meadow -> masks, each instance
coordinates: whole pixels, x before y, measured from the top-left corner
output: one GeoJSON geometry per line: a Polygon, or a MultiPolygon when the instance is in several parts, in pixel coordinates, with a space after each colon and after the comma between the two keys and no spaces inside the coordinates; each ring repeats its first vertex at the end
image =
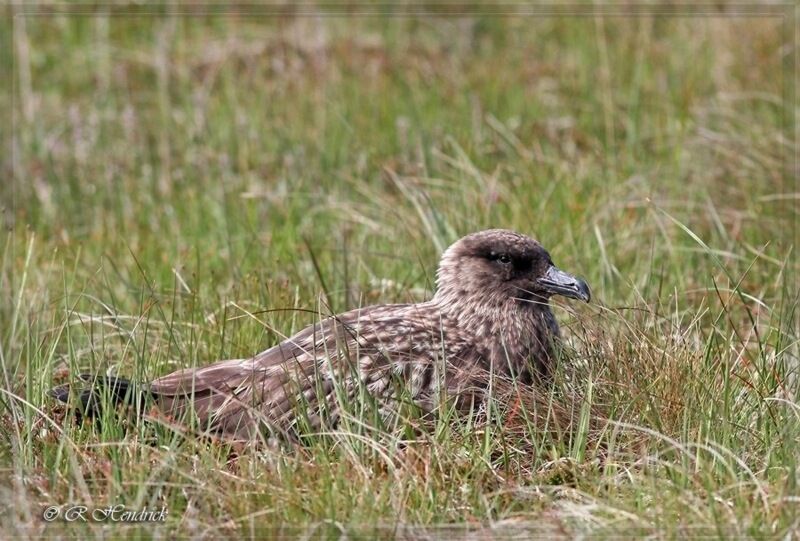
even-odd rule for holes
{"type": "Polygon", "coordinates": [[[184,5],[169,17],[154,9],[102,7],[23,15],[2,22],[2,103],[14,121],[3,129],[2,235],[0,251],[0,537],[172,538],[177,537],[451,537],[614,536],[795,538],[800,527],[800,420],[797,225],[798,209],[794,27],[784,6],[744,15],[723,4],[708,13],[640,9],[636,17],[602,16],[602,8],[528,15],[478,9],[434,16],[418,3],[365,15],[333,7],[239,11],[184,5]],[[592,304],[553,299],[566,347],[549,400],[577,420],[560,434],[501,416],[479,427],[442,422],[429,432],[408,437],[340,431],[294,449],[241,448],[113,418],[99,425],[75,422],[46,392],[82,373],[117,373],[141,382],[183,367],[255,354],[326,314],[374,303],[419,301],[431,296],[439,254],[462,234],[490,227],[512,228],[541,240],[559,266],[585,278],[594,291],[592,304]],[[167,521],[148,524],[42,520],[43,508],[70,505],[168,508],[167,521]]]}

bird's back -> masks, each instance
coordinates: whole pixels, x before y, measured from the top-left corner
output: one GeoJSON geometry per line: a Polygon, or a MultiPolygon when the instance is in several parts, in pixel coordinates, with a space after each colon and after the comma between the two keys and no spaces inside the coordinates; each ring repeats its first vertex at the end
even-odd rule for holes
{"type": "Polygon", "coordinates": [[[335,425],[353,404],[363,406],[364,399],[372,399],[377,410],[384,417],[405,401],[427,413],[435,409],[444,388],[465,387],[468,378],[458,375],[477,362],[476,349],[432,303],[376,306],[358,309],[328,318],[303,330],[273,347],[249,359],[226,360],[205,367],[176,371],[151,382],[148,389],[155,398],[161,410],[182,421],[187,415],[195,418],[204,429],[239,439],[251,439],[256,431],[277,433],[292,437],[301,429],[319,430],[322,426],[335,425]]]}

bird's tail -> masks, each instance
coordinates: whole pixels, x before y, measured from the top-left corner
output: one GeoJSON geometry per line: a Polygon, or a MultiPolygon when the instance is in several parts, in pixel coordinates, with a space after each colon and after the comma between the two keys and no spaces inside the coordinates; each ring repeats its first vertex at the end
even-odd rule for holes
{"type": "Polygon", "coordinates": [[[69,404],[71,400],[71,396],[75,394],[75,413],[80,418],[84,416],[90,418],[99,417],[103,412],[103,406],[115,406],[122,405],[136,408],[140,412],[145,408],[146,400],[150,394],[131,381],[123,378],[111,376],[101,376],[90,374],[82,374],[78,377],[90,386],[76,392],[71,385],[67,384],[51,389],[48,394],[60,401],[69,404]]]}

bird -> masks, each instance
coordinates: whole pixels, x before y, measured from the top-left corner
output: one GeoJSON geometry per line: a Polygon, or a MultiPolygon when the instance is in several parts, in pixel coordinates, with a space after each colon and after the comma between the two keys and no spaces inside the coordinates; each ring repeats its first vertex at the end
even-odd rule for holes
{"type": "MultiPolygon", "coordinates": [[[[592,297],[587,282],[554,266],[550,254],[534,238],[506,229],[488,229],[466,235],[449,246],[442,255],[436,274],[436,292],[425,302],[366,306],[324,318],[277,344],[249,358],[223,360],[206,366],[181,369],[148,382],[136,383],[122,377],[82,375],[81,379],[92,384],[77,395],[76,413],[98,417],[104,403],[136,405],[187,425],[191,421],[205,433],[231,440],[252,440],[259,437],[298,439],[302,434],[337,426],[347,412],[368,402],[376,407],[380,418],[393,415],[405,404],[423,415],[434,415],[443,404],[452,404],[458,412],[472,411],[488,396],[489,373],[528,385],[547,385],[552,372],[560,329],[549,303],[554,294],[589,302],[592,297]]],[[[54,388],[50,394],[62,402],[70,403],[70,384],[54,388]]]]}

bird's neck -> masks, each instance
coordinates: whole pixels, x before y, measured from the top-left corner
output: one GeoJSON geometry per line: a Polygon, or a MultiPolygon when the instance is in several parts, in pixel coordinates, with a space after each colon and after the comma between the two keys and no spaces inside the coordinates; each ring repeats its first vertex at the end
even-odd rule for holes
{"type": "Polygon", "coordinates": [[[515,299],[492,299],[485,296],[474,301],[463,298],[433,298],[443,313],[456,324],[459,329],[484,347],[484,356],[493,366],[495,370],[519,375],[524,379],[528,379],[536,373],[538,377],[548,377],[553,356],[552,341],[558,334],[558,327],[554,316],[547,302],[537,303],[515,299]]]}

